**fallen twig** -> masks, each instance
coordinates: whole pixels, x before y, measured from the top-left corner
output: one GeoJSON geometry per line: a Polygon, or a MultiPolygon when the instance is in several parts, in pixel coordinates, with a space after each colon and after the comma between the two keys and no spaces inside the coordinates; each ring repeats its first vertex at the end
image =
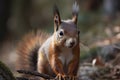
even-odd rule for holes
{"type": "Polygon", "coordinates": [[[26,74],[36,76],[41,77],[47,79],[53,79],[55,78],[46,74],[35,72],[37,71],[33,71],[21,70],[17,70],[18,73],[26,74]]]}
{"type": "Polygon", "coordinates": [[[16,80],[29,80],[29,79],[22,77],[16,77],[16,80]]]}

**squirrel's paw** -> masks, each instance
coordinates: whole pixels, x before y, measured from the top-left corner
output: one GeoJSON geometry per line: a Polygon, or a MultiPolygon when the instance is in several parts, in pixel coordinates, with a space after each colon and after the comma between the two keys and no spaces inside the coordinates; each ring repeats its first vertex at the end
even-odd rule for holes
{"type": "Polygon", "coordinates": [[[67,76],[59,74],[55,77],[55,80],[77,80],[76,76],[70,75],[71,76],[67,76]]]}
{"type": "Polygon", "coordinates": [[[58,74],[55,78],[55,80],[68,80],[68,77],[64,75],[60,74],[58,74]]]}
{"type": "Polygon", "coordinates": [[[76,76],[69,76],[69,79],[67,80],[76,80],[76,76]]]}
{"type": "Polygon", "coordinates": [[[63,75],[59,74],[55,77],[55,80],[62,80],[62,76],[63,75]]]}

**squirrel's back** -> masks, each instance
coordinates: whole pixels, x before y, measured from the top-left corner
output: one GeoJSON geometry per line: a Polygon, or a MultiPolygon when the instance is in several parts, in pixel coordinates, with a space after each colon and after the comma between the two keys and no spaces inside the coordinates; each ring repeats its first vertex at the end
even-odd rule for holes
{"type": "Polygon", "coordinates": [[[50,36],[48,34],[42,31],[35,31],[37,32],[34,31],[32,32],[31,32],[24,36],[22,41],[20,41],[20,43],[18,45],[17,52],[18,56],[17,65],[17,69],[21,70],[25,69],[24,70],[36,71],[37,69],[37,61],[38,51],[42,44],[43,42],[44,44],[44,41],[50,36]]]}

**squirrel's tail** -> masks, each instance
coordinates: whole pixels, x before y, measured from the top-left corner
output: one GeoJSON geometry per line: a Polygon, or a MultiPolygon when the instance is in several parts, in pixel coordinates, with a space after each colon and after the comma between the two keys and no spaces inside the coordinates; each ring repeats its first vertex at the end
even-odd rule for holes
{"type": "Polygon", "coordinates": [[[35,31],[28,33],[30,34],[25,35],[22,41],[20,41],[20,43],[18,45],[17,52],[18,56],[17,65],[17,70],[22,70],[25,69],[23,70],[36,71],[37,69],[37,59],[38,51],[43,42],[50,36],[48,34],[41,31],[33,32],[35,31]]]}

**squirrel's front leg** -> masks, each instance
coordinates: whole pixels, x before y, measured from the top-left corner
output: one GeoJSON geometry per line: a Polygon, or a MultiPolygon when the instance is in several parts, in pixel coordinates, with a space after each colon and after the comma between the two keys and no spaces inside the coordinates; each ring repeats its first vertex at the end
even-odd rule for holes
{"type": "Polygon", "coordinates": [[[52,69],[57,76],[55,77],[59,80],[62,80],[65,76],[65,75],[62,62],[60,60],[56,54],[52,54],[50,57],[50,64],[52,69]]]}
{"type": "Polygon", "coordinates": [[[79,65],[79,61],[78,60],[74,58],[69,65],[68,70],[68,72],[69,80],[76,80],[77,73],[79,65]]]}
{"type": "Polygon", "coordinates": [[[70,79],[68,80],[76,80],[77,73],[79,66],[79,61],[80,51],[79,44],[77,44],[75,48],[73,50],[73,56],[74,54],[72,61],[69,63],[68,68],[68,74],[70,79]]]}

